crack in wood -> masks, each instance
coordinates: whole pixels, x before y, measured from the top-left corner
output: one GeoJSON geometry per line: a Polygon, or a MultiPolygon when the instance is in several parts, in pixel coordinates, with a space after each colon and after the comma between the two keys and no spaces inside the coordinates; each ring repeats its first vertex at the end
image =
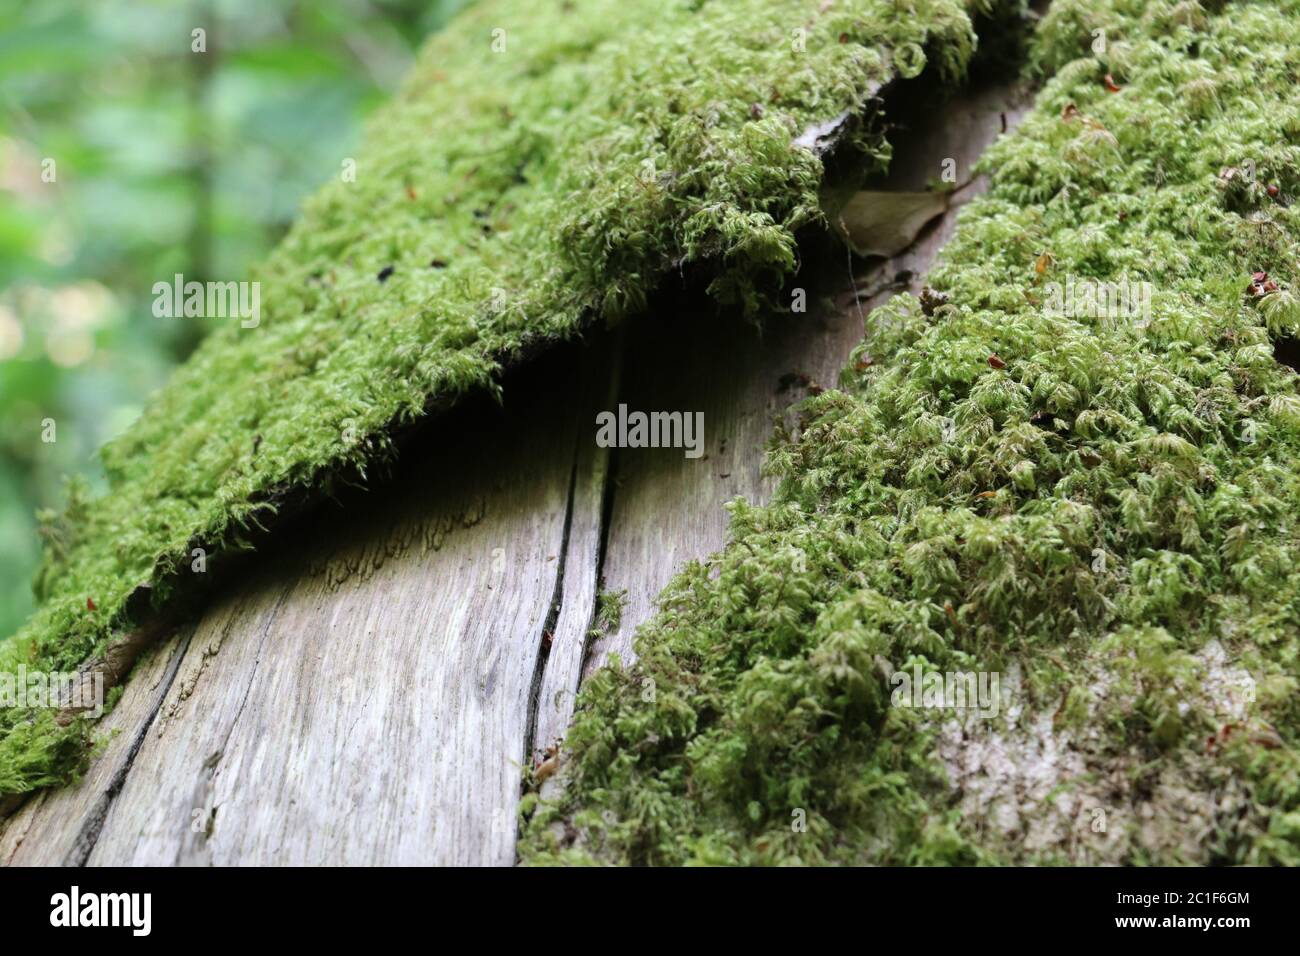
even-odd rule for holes
{"type": "Polygon", "coordinates": [[[136,757],[149,731],[154,724],[189,647],[194,631],[192,626],[169,662],[163,679],[161,692],[157,694],[153,706],[148,709],[146,719],[139,725],[124,761],[94,808],[84,821],[72,848],[63,861],[63,866],[84,866],[93,851],[113,803],[122,789],[136,757]]]}
{"type": "Polygon", "coordinates": [[[550,650],[564,597],[564,583],[574,511],[579,458],[577,445],[575,441],[571,472],[553,592],[537,643],[537,656],[529,695],[528,712],[523,751],[523,759],[531,766],[535,761],[535,737],[538,720],[538,709],[544,674],[550,655],[550,650]]]}

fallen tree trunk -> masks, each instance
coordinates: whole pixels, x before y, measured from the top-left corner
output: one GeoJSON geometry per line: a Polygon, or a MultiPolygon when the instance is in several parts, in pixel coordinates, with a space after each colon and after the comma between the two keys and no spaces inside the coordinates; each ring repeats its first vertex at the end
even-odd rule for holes
{"type": "MultiPolygon", "coordinates": [[[[981,188],[977,182],[894,259],[851,265],[841,249],[807,266],[809,313],[764,326],[703,314],[695,292],[666,296],[654,318],[562,351],[508,381],[503,409],[479,405],[455,412],[423,433],[395,482],[327,510],[232,581],[212,607],[151,650],[103,727],[114,735],[79,785],[37,795],[0,829],[0,861],[12,864],[498,864],[514,862],[519,799],[542,778],[569,721],[579,680],[616,654],[631,663],[633,634],[676,569],[717,550],[725,542],[727,500],[765,501],[772,487],[760,470],[766,441],[789,405],[835,379],[862,335],[864,314],[898,290],[919,291],[929,262],[952,231],[957,207],[981,188]],[[595,413],[622,403],[640,410],[687,409],[704,412],[706,453],[696,461],[676,449],[599,449],[593,441],[595,413]],[[599,614],[602,597],[623,607],[616,624],[599,614]]],[[[907,160],[882,188],[920,189],[943,157],[956,157],[963,171],[1021,110],[1021,97],[1010,85],[953,99],[898,143],[907,160]]]]}

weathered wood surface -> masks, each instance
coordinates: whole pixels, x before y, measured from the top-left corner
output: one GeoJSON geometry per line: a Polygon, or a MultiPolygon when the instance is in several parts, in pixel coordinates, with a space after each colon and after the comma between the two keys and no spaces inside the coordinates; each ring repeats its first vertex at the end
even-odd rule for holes
{"type": "Polygon", "coordinates": [[[673,450],[647,449],[619,455],[604,571],[607,589],[628,591],[628,605],[619,630],[596,641],[586,667],[588,673],[615,653],[626,663],[634,660],[633,641],[636,628],[651,616],[655,599],[678,568],[691,559],[704,559],[725,541],[725,502],[737,496],[760,502],[772,493],[771,481],[761,475],[762,450],[773,433],[772,418],[805,393],[799,386],[784,389],[782,380],[795,373],[827,387],[835,385],[853,347],[864,337],[864,315],[899,291],[918,293],[939,249],[952,237],[959,209],[987,186],[972,174],[973,163],[1004,128],[1014,126],[1024,114],[1024,96],[1013,86],[1001,86],[956,99],[925,115],[899,139],[892,171],[879,187],[901,191],[921,190],[940,177],[944,158],[954,158],[958,184],[945,215],[933,221],[904,252],[888,260],[843,267],[808,275],[809,315],[792,316],[765,330],[763,339],[738,324],[711,322],[692,316],[641,330],[642,341],[629,351],[642,359],[626,371],[625,402],[638,409],[704,409],[708,458],[690,462],[673,450]],[[833,306],[813,309],[812,303],[828,299],[833,306]]]}
{"type": "Polygon", "coordinates": [[[88,863],[492,863],[511,863],[525,743],[548,610],[556,593],[578,424],[552,389],[552,396],[464,419],[371,508],[348,510],[336,526],[326,525],[254,582],[215,607],[200,622],[178,676],[105,823],[88,863]]]}
{"type": "MultiPolygon", "coordinates": [[[[653,613],[654,600],[676,569],[723,546],[727,501],[738,495],[762,501],[772,490],[760,467],[774,417],[805,393],[788,385],[791,373],[831,386],[863,332],[863,315],[899,288],[919,289],[920,278],[952,229],[954,209],[980,187],[973,183],[909,250],[888,261],[829,269],[807,289],[809,310],[759,330],[714,314],[654,315],[614,336],[594,335],[586,346],[565,349],[509,383],[504,409],[470,406],[425,431],[418,451],[405,453],[399,479],[318,514],[315,528],[281,541],[199,618],[142,660],[118,708],[103,723],[118,732],[78,786],[32,798],[0,827],[0,864],[509,864],[514,858],[515,820],[527,763],[564,733],[580,678],[615,653],[630,662],[635,629],[653,613]],[[680,449],[598,449],[594,443],[594,412],[619,402],[635,410],[704,411],[706,457],[687,460],[680,449]],[[588,638],[600,588],[628,593],[622,624],[613,634],[588,638]]],[[[1013,93],[1005,87],[937,110],[901,147],[887,189],[918,189],[939,176],[941,158],[955,157],[963,181],[975,156],[1018,114],[1013,93]]]]}

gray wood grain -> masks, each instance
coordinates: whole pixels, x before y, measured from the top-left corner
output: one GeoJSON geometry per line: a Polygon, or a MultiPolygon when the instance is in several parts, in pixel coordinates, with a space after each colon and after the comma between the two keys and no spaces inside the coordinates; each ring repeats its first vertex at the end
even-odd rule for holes
{"type": "Polygon", "coordinates": [[[427,456],[363,506],[321,517],[320,526],[263,560],[243,585],[205,612],[117,797],[110,801],[89,864],[509,864],[512,859],[530,708],[538,673],[543,626],[555,591],[576,445],[576,423],[531,394],[505,411],[456,422],[427,456]]]}

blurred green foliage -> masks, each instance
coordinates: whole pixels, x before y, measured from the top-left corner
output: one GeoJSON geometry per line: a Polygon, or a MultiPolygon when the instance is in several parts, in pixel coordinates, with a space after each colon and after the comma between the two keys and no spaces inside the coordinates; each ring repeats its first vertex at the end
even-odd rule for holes
{"type": "Polygon", "coordinates": [[[103,484],[95,450],[134,420],[148,396],[206,332],[203,319],[157,319],[152,312],[152,284],[182,272],[186,279],[238,279],[280,239],[304,195],[338,172],[357,146],[363,116],[393,91],[423,37],[441,26],[470,0],[233,0],[183,3],[164,0],[0,0],[0,638],[16,630],[33,608],[29,581],[40,554],[38,510],[62,505],[64,477],[83,476],[94,488],[103,484]],[[196,29],[202,28],[205,53],[193,52],[196,29]]]}

